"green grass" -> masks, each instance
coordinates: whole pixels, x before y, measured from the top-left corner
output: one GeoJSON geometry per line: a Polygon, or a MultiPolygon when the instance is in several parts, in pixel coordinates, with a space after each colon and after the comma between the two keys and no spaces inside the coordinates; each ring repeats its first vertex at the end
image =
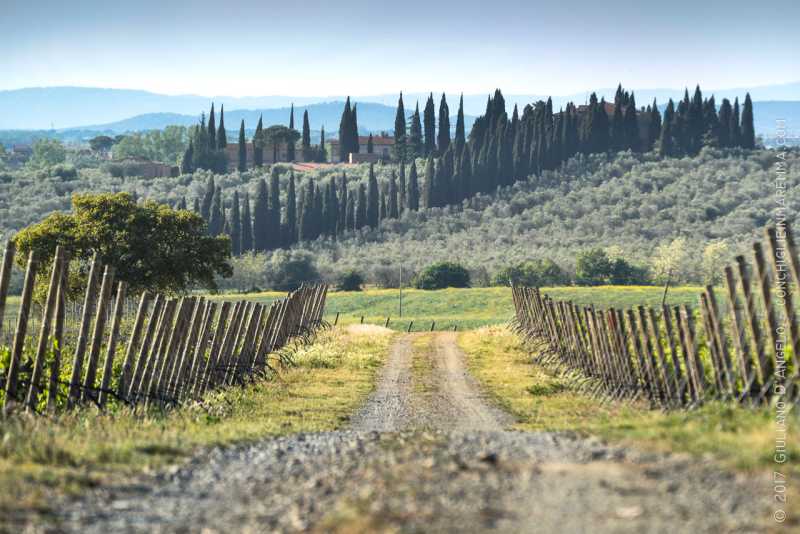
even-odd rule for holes
{"type": "MultiPolygon", "coordinates": [[[[403,289],[403,317],[399,317],[399,289],[369,289],[357,292],[344,292],[332,291],[328,293],[325,312],[325,319],[332,322],[339,311],[339,324],[359,323],[363,315],[365,323],[385,325],[386,317],[390,318],[389,328],[405,331],[413,319],[413,331],[429,330],[435,320],[435,330],[450,330],[455,326],[460,330],[468,330],[488,325],[508,323],[514,313],[510,289],[506,287],[451,289],[430,291],[411,289],[403,289]]],[[[594,304],[600,307],[632,307],[638,305],[660,305],[663,288],[651,286],[604,286],[600,287],[567,287],[545,288],[541,290],[555,298],[571,300],[578,304],[594,304]]],[[[701,291],[700,287],[680,287],[669,290],[667,302],[671,304],[695,304],[701,291]]],[[[244,295],[224,295],[225,300],[243,299],[267,303],[286,295],[277,291],[244,295]]]]}
{"type": "MultiPolygon", "coordinates": [[[[601,403],[597,399],[577,393],[570,384],[541,367],[532,363],[530,355],[517,336],[504,327],[490,327],[485,329],[464,333],[459,336],[459,344],[466,354],[470,371],[502,407],[517,418],[516,428],[523,430],[565,430],[597,435],[608,440],[634,445],[646,449],[688,453],[700,457],[711,456],[724,466],[747,471],[760,471],[775,468],[773,460],[775,433],[772,409],[747,409],[729,404],[710,403],[696,410],[664,412],[626,403],[601,403]]],[[[800,446],[792,440],[788,445],[790,458],[783,468],[789,471],[791,480],[800,478],[800,446]]],[[[794,415],[788,426],[799,423],[794,415]]]]}
{"type": "Polygon", "coordinates": [[[384,360],[392,336],[386,330],[373,327],[350,327],[322,332],[314,345],[297,348],[294,353],[295,367],[284,369],[273,379],[209,394],[202,402],[191,404],[163,415],[147,417],[135,416],[127,410],[104,414],[91,407],[53,417],[17,415],[0,421],[0,487],[0,532],[5,521],[11,522],[33,512],[47,514],[54,496],[80,492],[88,487],[129,475],[151,471],[183,460],[199,448],[253,440],[267,436],[300,432],[333,430],[346,425],[351,414],[374,388],[376,374],[384,360]]]}

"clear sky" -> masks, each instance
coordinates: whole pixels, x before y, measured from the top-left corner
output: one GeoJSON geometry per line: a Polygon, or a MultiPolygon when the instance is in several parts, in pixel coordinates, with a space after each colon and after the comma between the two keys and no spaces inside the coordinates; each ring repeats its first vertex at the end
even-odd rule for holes
{"type": "Polygon", "coordinates": [[[361,95],[421,91],[486,93],[498,86],[508,93],[565,94],[623,83],[626,87],[647,88],[681,87],[697,83],[710,88],[744,87],[800,80],[800,44],[797,38],[800,4],[797,0],[745,1],[674,0],[666,3],[643,0],[596,1],[468,0],[383,2],[378,0],[241,0],[131,0],[3,0],[0,12],[0,90],[36,86],[70,85],[141,89],[171,94],[230,95],[361,95]]]}

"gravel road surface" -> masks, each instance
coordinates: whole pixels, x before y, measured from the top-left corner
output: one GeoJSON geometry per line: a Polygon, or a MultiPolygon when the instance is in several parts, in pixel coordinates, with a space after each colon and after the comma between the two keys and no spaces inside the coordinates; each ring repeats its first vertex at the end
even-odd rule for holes
{"type": "Polygon", "coordinates": [[[432,350],[412,351],[413,334],[400,337],[393,347],[374,393],[346,431],[298,435],[266,440],[251,445],[206,451],[174,470],[124,486],[102,488],[72,508],[53,529],[72,532],[485,532],[650,532],[679,533],[764,532],[769,522],[767,482],[722,472],[687,456],[645,453],[606,445],[597,440],[564,434],[506,431],[513,418],[488,404],[468,373],[453,334],[433,333],[432,350]]]}

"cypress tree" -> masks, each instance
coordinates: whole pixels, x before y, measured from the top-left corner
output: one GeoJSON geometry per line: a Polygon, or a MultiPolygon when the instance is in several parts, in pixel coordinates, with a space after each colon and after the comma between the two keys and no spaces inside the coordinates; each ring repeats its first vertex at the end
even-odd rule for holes
{"type": "Polygon", "coordinates": [[[217,149],[224,149],[227,145],[227,136],[225,127],[224,122],[224,103],[220,110],[220,120],[216,138],[217,149]]]}
{"type": "Polygon", "coordinates": [[[395,146],[395,154],[398,160],[399,161],[403,161],[406,155],[405,142],[406,144],[406,122],[402,91],[399,97],[395,120],[394,134],[395,146]]]}
{"type": "Polygon", "coordinates": [[[323,196],[318,185],[315,184],[314,189],[312,216],[312,234],[314,239],[318,238],[323,232],[323,196]]]}
{"type": "Polygon", "coordinates": [[[303,115],[302,138],[302,147],[303,161],[311,161],[311,150],[310,127],[308,115],[308,111],[306,109],[303,115]]]}
{"type": "Polygon", "coordinates": [[[194,199],[193,205],[193,209],[194,213],[199,214],[200,214],[200,202],[198,198],[196,196],[194,199]]]}
{"type": "Polygon", "coordinates": [[[290,171],[290,176],[287,189],[286,212],[286,217],[287,235],[286,246],[290,246],[297,241],[297,232],[298,228],[297,223],[297,206],[295,184],[295,179],[293,171],[290,171]]]}
{"type": "Polygon", "coordinates": [[[216,188],[214,177],[210,176],[207,181],[203,198],[200,210],[200,214],[205,221],[209,223],[212,204],[214,195],[216,188]]]}
{"type": "Polygon", "coordinates": [[[193,163],[194,155],[194,151],[193,142],[194,141],[190,140],[189,144],[184,153],[183,157],[181,161],[181,174],[191,174],[194,170],[193,163]]]}
{"type": "Polygon", "coordinates": [[[724,98],[720,106],[718,119],[719,121],[719,146],[724,148],[731,146],[731,125],[732,107],[730,101],[726,98],[724,98]]]}
{"type": "Polygon", "coordinates": [[[339,153],[338,155],[339,161],[344,162],[348,160],[348,155],[351,151],[351,142],[350,137],[352,116],[350,100],[348,95],[340,121],[339,132],[339,153]]]}
{"type": "Polygon", "coordinates": [[[413,211],[418,211],[419,209],[420,194],[419,189],[418,176],[416,168],[416,162],[412,160],[411,167],[409,173],[407,196],[407,208],[413,211]]]}
{"type": "Polygon", "coordinates": [[[366,220],[366,224],[373,228],[377,228],[379,220],[379,196],[378,185],[374,170],[374,166],[371,162],[370,166],[367,191],[366,220]]]}
{"type": "Polygon", "coordinates": [[[363,183],[360,183],[358,187],[358,197],[355,215],[355,229],[362,229],[367,223],[367,197],[365,188],[363,183]]]}
{"type": "Polygon", "coordinates": [[[351,152],[357,153],[360,151],[359,136],[358,128],[357,111],[357,107],[354,103],[352,110],[352,119],[350,123],[350,128],[351,152]]]}
{"type": "MultiPolygon", "coordinates": [[[[287,144],[287,158],[289,162],[293,162],[295,159],[295,145],[292,141],[287,144]]],[[[294,107],[292,102],[290,110],[289,129],[294,130],[294,107]]]]}
{"type": "Polygon", "coordinates": [[[356,216],[355,213],[356,212],[355,201],[354,195],[348,193],[345,208],[345,223],[342,229],[342,232],[347,231],[352,231],[356,228],[355,223],[356,216]]]}
{"type": "Polygon", "coordinates": [[[648,144],[645,151],[655,150],[661,130],[662,124],[660,111],[659,113],[656,99],[654,98],[649,116],[648,129],[648,144]]]}
{"type": "Polygon", "coordinates": [[[738,97],[736,97],[734,101],[733,112],[731,116],[729,129],[731,137],[731,146],[740,148],[742,140],[742,133],[740,125],[740,105],[739,107],[738,97]]]}
{"type": "Polygon", "coordinates": [[[752,101],[748,91],[746,95],[741,114],[741,146],[746,149],[755,149],[755,140],[754,121],[752,101]]]}
{"type": "Polygon", "coordinates": [[[222,204],[222,192],[220,187],[216,187],[213,197],[210,214],[208,225],[209,235],[216,236],[222,232],[224,223],[224,218],[222,204]]]}
{"type": "Polygon", "coordinates": [[[396,219],[399,217],[400,209],[399,210],[398,193],[395,171],[392,171],[390,178],[388,189],[388,200],[387,213],[389,218],[396,219]]]}
{"type": "Polygon", "coordinates": [[[238,142],[238,170],[241,172],[245,172],[247,168],[247,151],[245,135],[245,131],[244,120],[242,119],[240,126],[238,142]]]}
{"type": "Polygon", "coordinates": [[[621,151],[627,149],[627,138],[625,130],[625,123],[623,107],[621,95],[621,85],[617,91],[617,95],[615,98],[615,102],[614,113],[611,120],[610,141],[610,145],[613,151],[621,151]]]}
{"type": "Polygon", "coordinates": [[[281,221],[280,189],[279,180],[278,167],[272,166],[270,180],[270,186],[269,191],[270,195],[269,208],[269,226],[272,231],[268,240],[268,247],[271,249],[279,248],[281,244],[281,236],[279,232],[281,221]]]}
{"type": "Polygon", "coordinates": [[[423,188],[424,204],[425,208],[430,208],[436,206],[436,195],[435,172],[434,160],[432,155],[429,155],[427,159],[425,173],[425,182],[423,188]]]}
{"type": "Polygon", "coordinates": [[[473,175],[472,170],[472,160],[469,145],[465,145],[460,155],[459,174],[460,183],[459,188],[460,200],[469,198],[473,195],[474,187],[472,180],[473,175]]]}
{"type": "Polygon", "coordinates": [[[459,156],[466,143],[465,130],[463,103],[463,92],[460,98],[455,131],[455,137],[454,142],[456,147],[456,151],[459,156]]]}
{"type": "Polygon", "coordinates": [[[702,145],[702,140],[704,132],[703,115],[703,103],[702,94],[698,84],[697,85],[688,110],[688,131],[689,135],[688,139],[690,155],[698,153],[702,145]]]}
{"type": "Polygon", "coordinates": [[[408,150],[410,151],[409,158],[411,159],[422,156],[424,152],[424,146],[422,128],[418,103],[417,103],[416,108],[411,120],[411,124],[409,130],[408,150]]]}
{"type": "Polygon", "coordinates": [[[373,136],[371,132],[368,137],[367,146],[367,153],[369,154],[373,154],[374,152],[373,136]]]}
{"type": "Polygon", "coordinates": [[[304,199],[300,219],[299,240],[304,241],[313,239],[314,227],[314,188],[311,179],[309,178],[306,185],[304,193],[304,199]]]}
{"type": "Polygon", "coordinates": [[[318,161],[322,163],[327,162],[327,158],[325,142],[325,131],[324,124],[321,128],[320,140],[319,151],[319,156],[318,161]]]}
{"type": "Polygon", "coordinates": [[[215,119],[214,103],[212,102],[211,108],[209,116],[207,129],[208,145],[209,151],[213,153],[217,149],[216,142],[216,135],[217,135],[215,119]]]}
{"type": "Polygon", "coordinates": [[[340,204],[340,212],[337,226],[340,232],[340,233],[348,229],[353,230],[353,225],[347,222],[347,216],[348,202],[350,197],[347,186],[347,179],[346,174],[343,170],[340,180],[339,192],[340,204]]]}
{"type": "Polygon", "coordinates": [[[428,156],[436,150],[435,121],[435,111],[433,98],[431,93],[426,103],[423,116],[424,134],[424,155],[428,156]]]}
{"type": "Polygon", "coordinates": [[[713,95],[703,102],[703,117],[704,131],[702,139],[703,146],[720,147],[720,123],[716,107],[714,95],[713,95]]]}
{"type": "Polygon", "coordinates": [[[386,196],[382,190],[379,193],[380,202],[379,200],[379,222],[387,218],[387,211],[386,196]]]}
{"type": "Polygon", "coordinates": [[[669,100],[666,109],[665,109],[660,136],[658,144],[658,151],[662,157],[669,157],[674,155],[674,141],[672,129],[672,126],[675,120],[674,115],[674,104],[671,98],[669,100]]]}
{"type": "Polygon", "coordinates": [[[338,221],[340,209],[339,203],[340,204],[336,189],[337,189],[335,177],[331,176],[328,186],[329,203],[328,201],[329,211],[326,220],[327,234],[335,238],[338,232],[338,221]]]}
{"type": "Polygon", "coordinates": [[[449,148],[450,142],[450,131],[449,108],[447,104],[445,94],[442,93],[439,109],[439,126],[437,140],[438,150],[441,155],[449,148]]]}
{"type": "Polygon", "coordinates": [[[267,184],[265,180],[261,179],[258,183],[253,216],[253,230],[254,250],[257,252],[263,252],[268,249],[269,241],[269,234],[276,230],[269,227],[270,216],[269,211],[269,197],[267,184]]]}
{"type": "Polygon", "coordinates": [[[260,115],[252,142],[253,144],[253,163],[255,167],[261,167],[263,164],[263,116],[260,115]]]}
{"type": "Polygon", "coordinates": [[[631,93],[625,108],[624,121],[625,145],[633,151],[637,153],[640,149],[640,135],[634,94],[631,93]]]}
{"type": "Polygon", "coordinates": [[[232,254],[235,256],[239,256],[242,251],[241,245],[242,229],[241,225],[240,202],[238,191],[234,190],[234,194],[230,214],[231,242],[232,254]]]}
{"type": "Polygon", "coordinates": [[[253,222],[251,216],[249,194],[245,192],[242,199],[241,218],[240,224],[241,230],[241,242],[240,246],[242,254],[253,250],[253,222]]]}
{"type": "Polygon", "coordinates": [[[399,168],[399,179],[398,210],[399,214],[403,213],[407,206],[407,187],[406,182],[405,163],[401,161],[399,168]]]}

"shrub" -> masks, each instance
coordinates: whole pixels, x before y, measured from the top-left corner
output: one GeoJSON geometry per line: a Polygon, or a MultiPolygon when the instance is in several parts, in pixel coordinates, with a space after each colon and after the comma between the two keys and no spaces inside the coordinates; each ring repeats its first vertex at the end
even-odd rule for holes
{"type": "Polygon", "coordinates": [[[569,277],[565,271],[558,265],[550,259],[538,259],[523,262],[507,267],[496,273],[492,280],[493,285],[500,285],[504,286],[513,285],[517,285],[533,287],[538,287],[558,285],[562,285],[569,282],[569,277]]]}
{"type": "Polygon", "coordinates": [[[462,288],[470,286],[470,276],[468,271],[461,265],[451,262],[441,262],[429,266],[420,273],[416,278],[415,283],[415,288],[428,290],[452,287],[462,288]]]}
{"type": "Polygon", "coordinates": [[[74,166],[70,165],[59,164],[52,167],[50,171],[51,176],[58,177],[63,181],[67,181],[76,180],[78,177],[77,169],[74,166]]]}
{"type": "Polygon", "coordinates": [[[579,253],[576,263],[576,283],[580,285],[600,285],[605,284],[628,285],[644,284],[648,282],[647,269],[633,265],[622,258],[611,260],[605,250],[595,248],[579,253]]]}
{"type": "Polygon", "coordinates": [[[358,271],[350,270],[340,276],[337,287],[341,291],[361,291],[364,280],[362,275],[358,271]]]}
{"type": "Polygon", "coordinates": [[[320,276],[314,263],[312,255],[306,252],[293,250],[294,251],[278,251],[273,254],[267,266],[267,278],[270,288],[283,291],[294,291],[303,283],[319,281],[320,276]]]}

